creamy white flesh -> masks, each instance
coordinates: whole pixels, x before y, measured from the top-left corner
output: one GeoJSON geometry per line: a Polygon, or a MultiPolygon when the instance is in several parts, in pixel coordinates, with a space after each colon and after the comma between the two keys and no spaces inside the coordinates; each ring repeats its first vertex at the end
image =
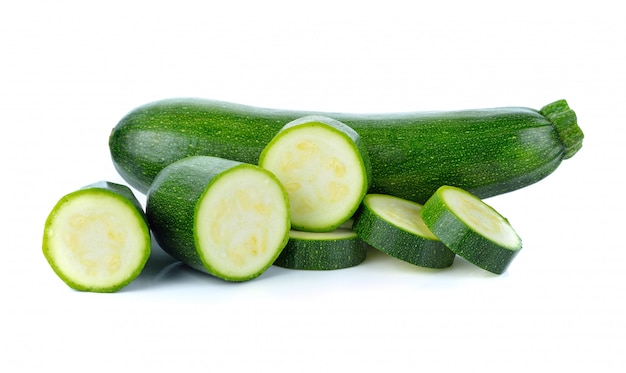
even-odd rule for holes
{"type": "Polygon", "coordinates": [[[326,232],[307,232],[294,230],[290,230],[289,237],[293,239],[306,240],[339,240],[357,237],[356,233],[350,229],[341,227],[332,231],[326,232]]]}
{"type": "Polygon", "coordinates": [[[85,287],[95,287],[104,288],[121,283],[136,273],[138,268],[145,259],[148,242],[145,225],[136,211],[129,205],[114,196],[103,193],[86,193],[76,195],[60,206],[47,230],[47,244],[48,256],[53,259],[54,264],[64,277],[85,287]]]}
{"type": "Polygon", "coordinates": [[[521,240],[509,223],[498,213],[489,206],[479,199],[469,194],[454,188],[449,188],[442,191],[441,196],[452,213],[453,213],[472,230],[495,243],[506,248],[517,249],[521,247],[521,240]]]}
{"type": "Polygon", "coordinates": [[[375,194],[370,194],[365,197],[364,202],[368,207],[384,220],[402,229],[425,238],[433,240],[437,240],[437,238],[425,224],[420,215],[422,205],[406,200],[392,196],[375,194]]]}
{"type": "Polygon", "coordinates": [[[286,131],[274,142],[264,155],[262,166],[275,174],[283,184],[288,192],[291,208],[291,218],[294,226],[314,230],[322,230],[329,226],[335,226],[349,218],[351,214],[362,198],[366,179],[361,158],[354,143],[344,135],[321,124],[309,124],[286,131]]]}
{"type": "Polygon", "coordinates": [[[236,277],[253,274],[267,267],[269,262],[277,255],[290,228],[288,203],[283,190],[277,180],[271,177],[264,171],[256,170],[249,167],[238,167],[222,175],[212,184],[200,203],[197,211],[196,230],[198,245],[206,263],[225,276],[236,277]]]}

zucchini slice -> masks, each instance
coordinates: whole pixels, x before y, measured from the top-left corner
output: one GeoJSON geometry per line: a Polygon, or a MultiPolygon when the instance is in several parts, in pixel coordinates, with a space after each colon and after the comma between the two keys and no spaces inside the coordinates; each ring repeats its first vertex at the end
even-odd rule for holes
{"type": "Polygon", "coordinates": [[[145,215],[141,206],[129,188],[123,185],[103,181],[88,185],[64,196],[59,200],[50,213],[45,223],[42,248],[44,256],[53,270],[67,285],[76,290],[94,292],[115,292],[126,286],[139,275],[148,259],[151,248],[150,233],[145,215]]]}
{"type": "Polygon", "coordinates": [[[278,266],[291,269],[312,270],[332,270],[346,268],[356,266],[365,260],[366,254],[367,246],[351,228],[341,227],[329,232],[308,232],[291,230],[288,243],[277,259],[274,264],[278,266]]]}
{"type": "Polygon", "coordinates": [[[285,187],[290,198],[292,228],[300,230],[314,232],[325,232],[333,230],[352,217],[360,204],[368,189],[371,176],[371,169],[367,152],[356,132],[346,125],[333,119],[321,116],[306,116],[286,124],[263,150],[259,159],[259,165],[275,174],[285,187]]]}
{"type": "Polygon", "coordinates": [[[353,229],[368,244],[385,253],[399,259],[418,266],[430,268],[446,268],[453,264],[455,254],[442,243],[424,223],[419,215],[423,205],[394,196],[379,194],[367,194],[364,199],[361,208],[355,217],[353,229]]]}
{"type": "Polygon", "coordinates": [[[276,177],[268,171],[257,166],[209,156],[194,156],[172,163],[160,172],[147,194],[147,216],[155,238],[164,251],[192,268],[228,281],[244,281],[257,277],[270,267],[287,242],[290,228],[288,195],[276,177]]]}
{"type": "Polygon", "coordinates": [[[448,247],[459,256],[480,267],[496,274],[502,274],[522,248],[522,241],[510,224],[508,220],[476,196],[458,187],[442,186],[436,192],[424,205],[421,214],[424,221],[433,233],[448,247]]]}

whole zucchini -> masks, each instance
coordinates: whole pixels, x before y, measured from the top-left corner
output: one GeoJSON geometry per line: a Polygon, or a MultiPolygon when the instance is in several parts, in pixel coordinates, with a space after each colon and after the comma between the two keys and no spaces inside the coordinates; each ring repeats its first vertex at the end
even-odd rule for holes
{"type": "Polygon", "coordinates": [[[321,115],[341,121],[354,129],[360,135],[369,154],[372,170],[371,193],[388,194],[423,204],[440,186],[449,185],[464,189],[481,198],[507,193],[537,182],[552,173],[564,159],[572,157],[582,146],[583,134],[578,126],[575,114],[564,100],[554,102],[539,110],[521,107],[507,107],[472,110],[368,114],[356,114],[278,110],[196,98],[174,98],[148,103],[131,111],[113,128],[109,141],[110,151],[115,168],[127,182],[144,194],[160,170],[177,160],[192,155],[209,155],[257,165],[261,152],[283,126],[292,120],[308,115],[321,115]]]}

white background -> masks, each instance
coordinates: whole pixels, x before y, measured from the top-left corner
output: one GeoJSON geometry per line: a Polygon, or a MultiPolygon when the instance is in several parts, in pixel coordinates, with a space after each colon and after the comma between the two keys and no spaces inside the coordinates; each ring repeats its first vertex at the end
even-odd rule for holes
{"type": "Polygon", "coordinates": [[[2,125],[2,197],[0,261],[0,372],[25,372],[62,368],[64,372],[95,371],[235,371],[241,368],[257,371],[355,371],[371,368],[386,371],[436,371],[453,368],[489,371],[581,368],[585,371],[618,372],[625,367],[626,258],[623,150],[625,119],[625,13],[616,1],[528,1],[518,2],[466,1],[314,1],[305,3],[274,1],[23,1],[0,4],[0,121],[2,125]],[[229,284],[182,267],[156,248],[141,277],[115,295],[74,292],[53,274],[40,251],[44,220],[60,196],[98,180],[123,182],[112,167],[107,144],[109,133],[123,115],[139,105],[161,98],[195,96],[275,108],[357,112],[444,110],[523,105],[534,109],[564,97],[575,111],[586,136],[582,150],[539,184],[486,201],[508,218],[524,241],[524,249],[503,276],[491,275],[458,258],[450,269],[436,271],[421,269],[372,251],[359,267],[331,272],[306,272],[272,268],[252,282],[229,284]]]}

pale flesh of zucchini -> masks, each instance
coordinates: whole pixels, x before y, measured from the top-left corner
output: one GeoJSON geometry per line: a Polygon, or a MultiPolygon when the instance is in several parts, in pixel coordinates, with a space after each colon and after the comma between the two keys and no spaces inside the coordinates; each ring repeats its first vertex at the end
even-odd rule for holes
{"type": "Polygon", "coordinates": [[[357,237],[356,233],[349,228],[341,227],[329,232],[308,232],[295,230],[291,230],[289,234],[290,238],[302,240],[338,240],[352,238],[357,237]]]}
{"type": "Polygon", "coordinates": [[[502,274],[522,248],[522,243],[520,238],[506,219],[483,201],[474,195],[460,188],[451,186],[441,186],[424,205],[421,214],[424,221],[434,234],[453,252],[481,268],[496,274],[502,274]]]}
{"type": "Polygon", "coordinates": [[[387,195],[377,194],[370,194],[366,196],[365,203],[378,215],[385,220],[394,225],[409,232],[422,237],[433,240],[437,240],[437,238],[425,224],[420,215],[422,205],[414,202],[387,195]]]}
{"type": "Polygon", "coordinates": [[[220,175],[206,191],[197,208],[195,228],[199,254],[207,267],[218,276],[232,279],[243,278],[260,271],[266,267],[284,246],[288,237],[289,225],[289,210],[284,191],[277,180],[268,173],[246,167],[236,167],[220,175]]]}
{"type": "Polygon", "coordinates": [[[147,226],[141,216],[127,203],[112,195],[95,190],[85,190],[71,194],[53,211],[45,230],[44,252],[55,272],[74,289],[93,291],[109,291],[137,276],[145,262],[150,241],[147,226]]]}
{"type": "Polygon", "coordinates": [[[307,231],[331,231],[351,217],[364,195],[367,182],[362,160],[356,146],[338,131],[321,123],[311,122],[284,131],[271,145],[264,154],[262,166],[275,174],[286,188],[290,200],[292,225],[296,228],[307,231]]]}
{"type": "Polygon", "coordinates": [[[521,245],[521,240],[506,219],[482,201],[460,189],[454,188],[444,188],[442,191],[442,198],[446,203],[451,211],[473,231],[477,233],[500,246],[512,249],[518,249],[521,245]]]}

